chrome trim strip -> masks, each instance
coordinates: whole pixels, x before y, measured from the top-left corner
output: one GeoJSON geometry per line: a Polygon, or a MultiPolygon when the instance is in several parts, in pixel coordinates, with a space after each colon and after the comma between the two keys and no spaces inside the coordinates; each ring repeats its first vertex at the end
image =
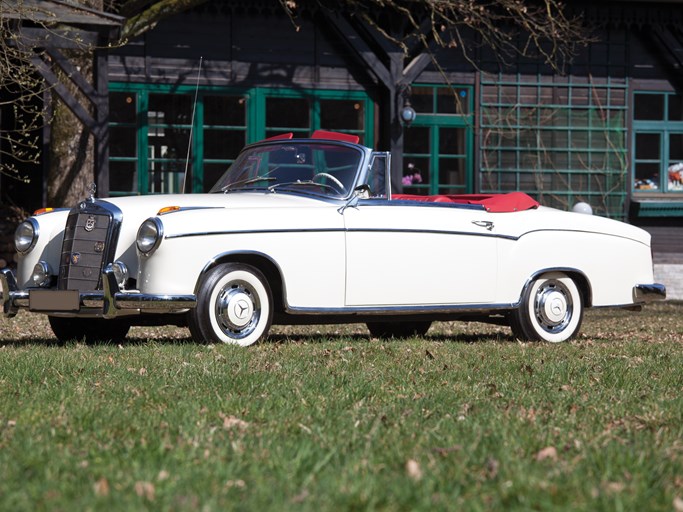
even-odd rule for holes
{"type": "Polygon", "coordinates": [[[652,284],[641,284],[635,285],[633,290],[634,296],[634,302],[639,303],[644,303],[662,300],[666,300],[666,289],[665,285],[658,283],[654,283],[652,284]]]}
{"type": "Polygon", "coordinates": [[[470,304],[462,305],[428,305],[384,307],[360,306],[337,308],[314,308],[285,306],[285,312],[290,314],[309,315],[384,315],[388,314],[399,315],[436,314],[443,314],[464,313],[488,311],[504,311],[514,309],[518,307],[519,303],[510,303],[508,304],[484,304],[474,305],[470,304]]]}
{"type": "Polygon", "coordinates": [[[332,232],[355,233],[399,233],[422,234],[452,235],[457,236],[477,236],[497,238],[516,241],[518,237],[489,233],[438,230],[420,229],[389,229],[377,228],[357,229],[335,228],[317,228],[303,229],[276,229],[254,230],[237,230],[210,232],[198,232],[167,235],[165,239],[185,238],[203,236],[237,235],[252,234],[273,234],[296,233],[327,233],[332,232]]]}

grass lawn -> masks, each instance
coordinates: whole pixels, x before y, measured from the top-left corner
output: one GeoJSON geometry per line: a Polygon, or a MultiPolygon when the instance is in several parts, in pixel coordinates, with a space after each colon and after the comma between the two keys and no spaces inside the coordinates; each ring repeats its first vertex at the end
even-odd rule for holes
{"type": "Polygon", "coordinates": [[[279,510],[570,510],[683,511],[683,304],[665,303],[634,313],[609,310],[588,311],[580,338],[565,344],[521,343],[512,339],[507,328],[461,323],[435,324],[426,337],[402,341],[370,339],[363,325],[274,328],[270,341],[247,349],[193,344],[184,329],[134,328],[127,345],[56,345],[43,318],[23,313],[12,320],[0,319],[0,510],[115,510],[279,510]]]}

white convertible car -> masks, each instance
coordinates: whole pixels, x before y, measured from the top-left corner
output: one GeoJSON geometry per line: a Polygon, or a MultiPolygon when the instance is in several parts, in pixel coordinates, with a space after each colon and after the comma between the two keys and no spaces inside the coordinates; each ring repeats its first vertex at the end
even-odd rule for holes
{"type": "Polygon", "coordinates": [[[5,316],[14,316],[21,307],[47,316],[58,340],[122,339],[131,325],[158,324],[188,325],[194,340],[250,345],[267,336],[271,324],[365,322],[374,336],[403,336],[426,333],[432,321],[465,319],[507,324],[518,339],[561,342],[577,334],[585,307],[618,307],[638,310],[644,302],[665,299],[665,287],[654,282],[649,233],[635,227],[608,219],[543,207],[526,194],[414,196],[390,193],[390,155],[361,146],[354,136],[320,131],[307,140],[281,135],[246,147],[209,194],[143,196],[97,199],[92,195],[72,209],[40,210],[18,227],[15,239],[19,260],[16,275],[6,268],[0,275],[5,316]]]}

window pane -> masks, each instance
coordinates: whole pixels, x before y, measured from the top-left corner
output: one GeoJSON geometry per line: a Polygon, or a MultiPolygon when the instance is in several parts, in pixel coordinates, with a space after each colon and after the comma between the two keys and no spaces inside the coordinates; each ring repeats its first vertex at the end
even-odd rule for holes
{"type": "Polygon", "coordinates": [[[204,129],[204,158],[209,159],[234,159],[245,144],[245,136],[246,132],[241,130],[226,130],[204,129]]]}
{"type": "Polygon", "coordinates": [[[433,88],[427,87],[413,87],[411,91],[410,100],[412,106],[417,113],[434,113],[433,96],[433,88]]]}
{"type": "Polygon", "coordinates": [[[439,128],[439,154],[461,155],[465,154],[465,130],[461,128],[439,128]]]}
{"type": "Polygon", "coordinates": [[[212,163],[204,163],[204,170],[203,191],[208,192],[218,180],[226,171],[229,166],[228,162],[224,164],[212,163]]]}
{"type": "Polygon", "coordinates": [[[418,157],[404,157],[404,168],[402,182],[405,193],[427,193],[426,185],[429,185],[429,178],[430,158],[426,157],[422,158],[418,157]],[[420,191],[414,186],[425,186],[425,190],[420,191]]]}
{"type": "Polygon", "coordinates": [[[636,160],[660,160],[660,134],[656,133],[638,133],[636,136],[636,152],[635,156],[636,160]]]}
{"type": "Polygon", "coordinates": [[[189,95],[167,94],[149,94],[149,116],[150,122],[162,124],[174,124],[189,125],[191,120],[193,101],[193,97],[189,95]]]}
{"type": "Polygon", "coordinates": [[[412,153],[429,154],[430,150],[429,142],[430,140],[430,128],[426,127],[411,127],[404,131],[404,153],[412,153]]]}
{"type": "Polygon", "coordinates": [[[444,192],[449,192],[448,186],[454,186],[458,188],[464,188],[465,184],[465,159],[452,159],[441,158],[439,161],[439,187],[440,193],[445,186],[444,192]]]}
{"type": "Polygon", "coordinates": [[[137,133],[135,127],[125,128],[112,126],[110,129],[110,155],[113,157],[136,157],[136,141],[137,133]]]}
{"type": "Polygon", "coordinates": [[[137,162],[135,161],[122,162],[118,161],[110,161],[109,165],[110,173],[110,192],[124,192],[129,193],[137,191],[137,174],[136,172],[137,162]]]}
{"type": "Polygon", "coordinates": [[[458,88],[452,89],[446,86],[446,88],[437,88],[437,113],[444,114],[469,114],[470,112],[469,105],[470,101],[468,89],[458,88]]]}
{"type": "Polygon", "coordinates": [[[113,123],[136,123],[136,93],[120,92],[110,92],[109,99],[110,121],[113,123]]]}
{"type": "Polygon", "coordinates": [[[683,191],[683,134],[671,134],[669,138],[669,153],[668,182],[668,190],[679,191],[683,191]]]}
{"type": "Polygon", "coordinates": [[[204,96],[204,122],[206,125],[219,126],[246,126],[246,99],[241,96],[204,96]]]}
{"type": "Polygon", "coordinates": [[[634,101],[635,112],[634,119],[636,120],[664,120],[664,94],[634,94],[634,101]]]}
{"type": "Polygon", "coordinates": [[[321,100],[320,103],[321,128],[325,130],[339,131],[340,130],[363,130],[364,126],[364,107],[362,101],[348,100],[321,100]]]}
{"type": "Polygon", "coordinates": [[[307,99],[291,98],[266,98],[266,124],[268,128],[302,128],[310,130],[310,118],[309,114],[310,110],[309,102],[307,99]]]}
{"type": "Polygon", "coordinates": [[[635,170],[635,181],[634,188],[638,190],[655,190],[659,189],[659,177],[660,163],[636,163],[635,170]]]}
{"type": "Polygon", "coordinates": [[[182,186],[186,165],[188,165],[188,173],[191,173],[191,166],[187,159],[187,146],[189,138],[189,129],[172,128],[164,130],[163,136],[149,136],[148,174],[149,178],[148,185],[148,193],[178,193],[182,191],[182,186]]]}
{"type": "Polygon", "coordinates": [[[668,121],[683,121],[683,95],[668,95],[668,121]]]}

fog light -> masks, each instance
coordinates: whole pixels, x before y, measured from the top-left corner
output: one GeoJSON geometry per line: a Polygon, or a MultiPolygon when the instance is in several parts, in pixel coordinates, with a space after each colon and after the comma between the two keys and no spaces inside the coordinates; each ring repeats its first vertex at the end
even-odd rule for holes
{"type": "Polygon", "coordinates": [[[114,273],[115,278],[119,288],[124,288],[129,276],[129,272],[126,266],[123,262],[117,260],[111,264],[111,268],[114,273]]]}
{"type": "Polygon", "coordinates": [[[51,269],[48,263],[43,261],[39,261],[34,267],[32,275],[32,279],[34,284],[39,287],[47,287],[51,284],[52,273],[51,269]]]}

